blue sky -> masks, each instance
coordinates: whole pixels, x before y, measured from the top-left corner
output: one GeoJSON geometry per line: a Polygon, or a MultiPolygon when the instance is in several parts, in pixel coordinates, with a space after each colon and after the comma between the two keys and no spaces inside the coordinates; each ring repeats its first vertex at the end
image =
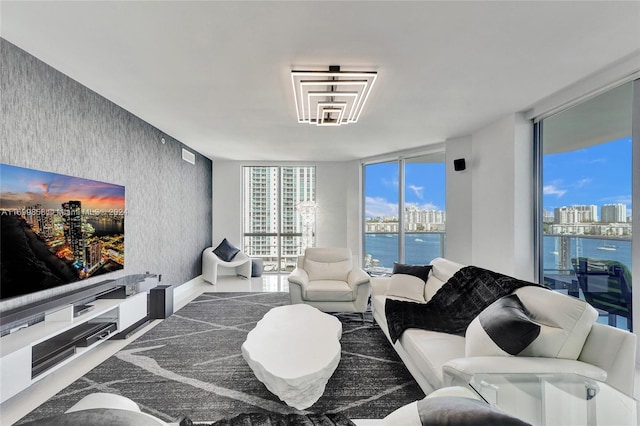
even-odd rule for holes
{"type": "Polygon", "coordinates": [[[628,215],[631,209],[632,179],[632,144],[631,137],[627,137],[618,140],[574,151],[564,153],[548,154],[544,156],[543,183],[544,198],[543,203],[544,209],[551,211],[557,207],[576,205],[595,205],[599,207],[605,204],[620,203],[626,204],[628,215]]]}
{"type": "MultiPolygon", "coordinates": [[[[429,210],[445,210],[445,163],[405,163],[405,203],[415,205],[422,209],[429,210]]],[[[365,217],[398,216],[399,183],[397,163],[381,163],[366,166],[365,199],[365,217]]]]}
{"type": "MultiPolygon", "coordinates": [[[[576,205],[595,205],[599,207],[605,204],[622,203],[627,206],[627,213],[631,216],[632,172],[632,145],[631,136],[617,140],[570,152],[544,155],[543,186],[543,207],[551,211],[557,207],[576,205]]],[[[424,209],[445,210],[445,165],[441,163],[406,163],[405,180],[405,194],[406,202],[424,209]]],[[[365,186],[365,213],[366,217],[397,216],[398,188],[398,163],[377,163],[366,167],[365,186]]]]}

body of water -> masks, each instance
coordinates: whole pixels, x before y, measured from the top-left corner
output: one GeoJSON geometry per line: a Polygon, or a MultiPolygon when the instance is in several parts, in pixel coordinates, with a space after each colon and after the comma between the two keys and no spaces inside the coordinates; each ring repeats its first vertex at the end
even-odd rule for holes
{"type": "MultiPolygon", "coordinates": [[[[625,264],[630,270],[632,266],[631,240],[570,237],[570,254],[569,259],[573,257],[587,257],[600,260],[615,260],[625,264]]],[[[442,256],[441,234],[410,233],[405,235],[405,263],[412,264],[428,264],[432,259],[442,256]]],[[[379,267],[393,268],[393,263],[398,260],[398,234],[365,234],[365,253],[379,262],[372,264],[379,267]]],[[[545,270],[557,271],[560,252],[560,238],[556,236],[545,236],[543,244],[543,264],[545,270]]]]}
{"type": "Polygon", "coordinates": [[[94,227],[95,231],[94,235],[99,237],[103,236],[116,235],[124,234],[124,221],[120,220],[108,220],[97,218],[86,218],[87,222],[91,224],[94,227]]]}
{"type": "MultiPolygon", "coordinates": [[[[442,256],[441,238],[441,234],[407,233],[405,236],[405,263],[409,264],[424,265],[428,264],[432,259],[442,256]]],[[[398,260],[398,234],[365,234],[365,254],[371,255],[372,259],[378,260],[372,266],[388,268],[393,268],[393,263],[398,260]]]]}
{"type": "MultiPolygon", "coordinates": [[[[632,264],[631,240],[588,238],[569,236],[570,246],[570,254],[568,259],[579,257],[585,257],[597,260],[612,260],[621,262],[631,270],[632,264]]],[[[563,267],[558,265],[560,258],[560,236],[549,235],[543,237],[543,269],[551,271],[566,269],[572,269],[570,264],[563,267]]]]}

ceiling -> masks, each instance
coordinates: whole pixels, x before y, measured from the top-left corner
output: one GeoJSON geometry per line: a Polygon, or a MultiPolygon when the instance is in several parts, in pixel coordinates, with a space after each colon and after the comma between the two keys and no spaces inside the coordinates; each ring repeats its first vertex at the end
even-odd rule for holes
{"type": "Polygon", "coordinates": [[[259,161],[345,161],[425,146],[468,134],[508,114],[529,109],[540,100],[640,50],[640,2],[460,1],[435,2],[367,1],[103,1],[1,1],[0,35],[9,41],[211,159],[259,161]],[[327,128],[297,123],[290,70],[327,69],[329,65],[340,65],[343,70],[378,71],[378,78],[358,123],[327,128]]]}

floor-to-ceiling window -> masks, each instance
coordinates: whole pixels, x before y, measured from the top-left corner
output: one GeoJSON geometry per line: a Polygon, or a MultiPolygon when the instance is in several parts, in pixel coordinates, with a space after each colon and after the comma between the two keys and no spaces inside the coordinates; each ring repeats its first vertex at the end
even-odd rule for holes
{"type": "Polygon", "coordinates": [[[246,166],[243,168],[244,190],[243,249],[249,256],[262,258],[265,272],[293,271],[298,256],[304,253],[304,248],[313,246],[315,241],[315,166],[246,166]]]}
{"type": "Polygon", "coordinates": [[[365,269],[373,273],[387,273],[392,270],[394,262],[417,264],[428,264],[432,259],[443,255],[446,217],[444,209],[445,203],[445,165],[443,152],[407,157],[391,161],[364,164],[364,265],[365,269]]]}
{"type": "Polygon", "coordinates": [[[544,283],[555,289],[586,300],[600,312],[600,321],[625,329],[632,329],[632,152],[633,148],[632,129],[633,82],[629,82],[572,107],[539,121],[536,126],[538,141],[541,178],[541,189],[539,262],[544,283]]]}

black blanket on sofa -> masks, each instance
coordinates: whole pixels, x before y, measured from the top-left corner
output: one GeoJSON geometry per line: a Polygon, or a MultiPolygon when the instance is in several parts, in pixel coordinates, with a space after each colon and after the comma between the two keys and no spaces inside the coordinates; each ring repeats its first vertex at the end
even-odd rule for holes
{"type": "Polygon", "coordinates": [[[452,334],[464,335],[469,324],[479,313],[496,300],[511,293],[515,290],[524,286],[539,285],[474,266],[467,266],[462,268],[451,277],[436,293],[427,303],[419,303],[387,299],[385,305],[385,313],[390,336],[394,344],[406,329],[417,328],[452,334]]]}

